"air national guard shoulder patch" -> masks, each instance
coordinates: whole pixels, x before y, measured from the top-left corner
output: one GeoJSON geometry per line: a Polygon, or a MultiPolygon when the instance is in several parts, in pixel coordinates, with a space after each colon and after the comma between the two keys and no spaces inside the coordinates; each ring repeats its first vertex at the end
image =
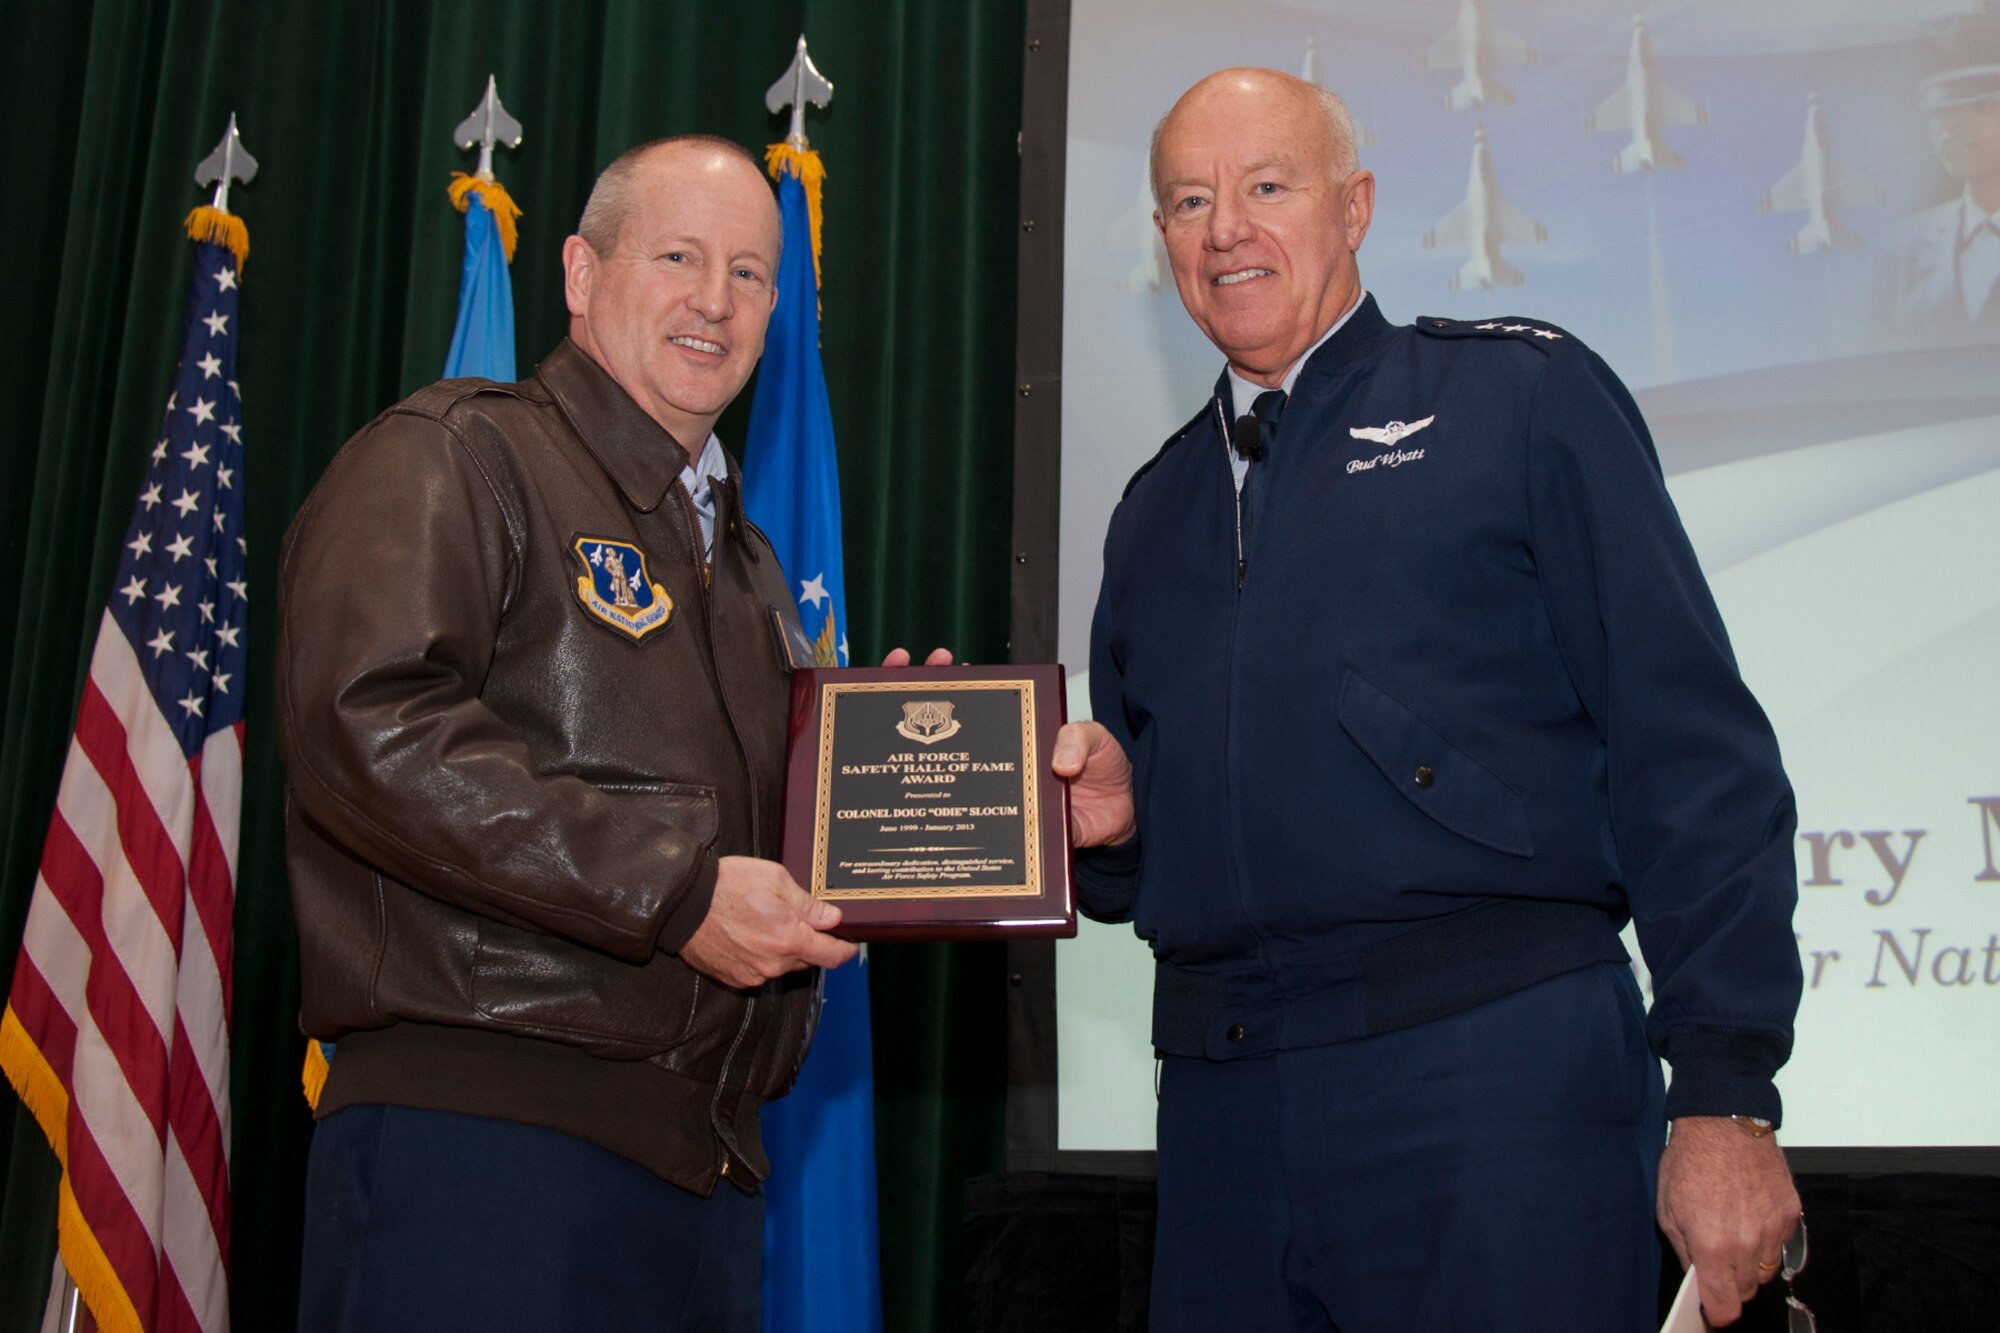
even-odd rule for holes
{"type": "Polygon", "coordinates": [[[644,553],[631,543],[587,536],[577,536],[572,547],[585,572],[576,582],[576,595],[583,608],[598,621],[637,642],[668,623],[674,604],[662,585],[652,582],[647,572],[644,553]]]}

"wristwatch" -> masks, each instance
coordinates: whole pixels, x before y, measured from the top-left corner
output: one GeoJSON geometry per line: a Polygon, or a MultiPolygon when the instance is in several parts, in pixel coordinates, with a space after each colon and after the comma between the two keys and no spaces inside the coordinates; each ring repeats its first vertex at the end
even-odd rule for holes
{"type": "Polygon", "coordinates": [[[1727,1117],[1752,1138],[1761,1138],[1771,1135],[1774,1131],[1773,1120],[1761,1117],[1734,1114],[1727,1117]]]}

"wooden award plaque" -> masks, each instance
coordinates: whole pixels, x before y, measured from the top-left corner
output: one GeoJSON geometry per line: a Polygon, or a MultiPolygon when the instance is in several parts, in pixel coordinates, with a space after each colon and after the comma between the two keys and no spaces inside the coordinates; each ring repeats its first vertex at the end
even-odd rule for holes
{"type": "Polygon", "coordinates": [[[1071,881],[1067,784],[1049,771],[1049,757],[1066,714],[1061,666],[1018,666],[801,669],[794,671],[785,803],[784,862],[802,888],[841,907],[844,921],[834,933],[849,940],[924,940],[1072,936],[1077,931],[1071,881]]]}

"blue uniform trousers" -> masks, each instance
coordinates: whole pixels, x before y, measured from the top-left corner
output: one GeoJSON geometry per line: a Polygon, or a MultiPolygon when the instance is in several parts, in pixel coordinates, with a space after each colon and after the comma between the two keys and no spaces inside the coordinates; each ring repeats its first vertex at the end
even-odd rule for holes
{"type": "Polygon", "coordinates": [[[513,1122],[395,1106],[357,1105],[338,1110],[317,1125],[309,1157],[299,1323],[302,1333],[419,1329],[477,1329],[484,1333],[546,1333],[550,1330],[699,1330],[703,1333],[758,1333],[764,1199],[722,1182],[709,1200],[678,1188],[634,1163],[569,1135],[513,1122]]]}
{"type": "Polygon", "coordinates": [[[1662,1079],[1645,1037],[1643,1004],[1628,966],[1596,963],[1432,1023],[1355,1041],[1236,1061],[1165,1058],[1159,1116],[1159,1215],[1150,1309],[1154,1333],[1331,1329],[1344,1333],[1546,1330],[1634,1333],[1655,1328],[1659,1254],[1652,1205],[1664,1130],[1662,1079]]]}

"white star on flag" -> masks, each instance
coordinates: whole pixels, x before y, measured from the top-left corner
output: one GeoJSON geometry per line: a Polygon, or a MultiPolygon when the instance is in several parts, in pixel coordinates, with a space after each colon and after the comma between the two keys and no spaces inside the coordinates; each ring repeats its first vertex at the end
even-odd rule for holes
{"type": "Polygon", "coordinates": [[[228,316],[215,312],[203,318],[201,322],[207,325],[212,336],[220,336],[227,331],[228,316]]]}
{"type": "Polygon", "coordinates": [[[152,534],[148,532],[140,532],[132,542],[126,544],[126,549],[130,550],[135,557],[142,557],[152,552],[152,534]]]}
{"type": "Polygon", "coordinates": [[[232,421],[222,423],[219,427],[220,431],[229,437],[232,443],[241,445],[241,428],[238,423],[232,421]]]}
{"type": "Polygon", "coordinates": [[[179,585],[169,584],[159,593],[154,595],[153,600],[159,602],[163,610],[179,606],[181,591],[179,585]]]}
{"type": "Polygon", "coordinates": [[[225,584],[239,599],[247,603],[247,584],[241,579],[236,579],[225,584]]]}
{"type": "Polygon", "coordinates": [[[217,693],[228,694],[228,684],[231,678],[230,673],[219,673],[212,676],[212,683],[217,693]]]}
{"type": "Polygon", "coordinates": [[[213,420],[215,403],[206,399],[200,399],[187,411],[200,423],[206,423],[213,420]]]}
{"type": "Polygon", "coordinates": [[[209,670],[207,658],[208,654],[206,650],[198,649],[189,651],[185,655],[194,665],[199,670],[205,672],[209,670]]]}
{"type": "Polygon", "coordinates": [[[172,505],[181,511],[182,518],[186,517],[199,507],[199,498],[191,490],[184,488],[182,494],[173,501],[172,505]]]}
{"type": "Polygon", "coordinates": [[[167,549],[174,557],[177,564],[180,559],[191,556],[192,535],[183,533],[170,543],[167,549]]]}
{"type": "Polygon", "coordinates": [[[211,353],[200,360],[197,364],[204,374],[204,378],[214,378],[220,374],[221,366],[221,361],[211,353]]]}
{"type": "Polygon", "coordinates": [[[218,484],[221,489],[230,489],[232,484],[233,470],[226,467],[218,467],[218,484]]]}
{"type": "Polygon", "coordinates": [[[809,580],[802,581],[799,602],[813,605],[816,609],[822,602],[830,600],[830,595],[824,586],[824,572],[822,571],[809,580]]]}
{"type": "Polygon", "coordinates": [[[188,716],[199,716],[203,713],[204,702],[191,689],[189,694],[177,702],[187,711],[188,716]]]}
{"type": "Polygon", "coordinates": [[[198,468],[208,463],[209,446],[191,443],[189,449],[182,452],[179,456],[190,463],[191,468],[198,468]]]}
{"type": "Polygon", "coordinates": [[[214,276],[219,285],[219,290],[226,291],[235,288],[237,284],[236,273],[231,269],[226,267],[217,271],[214,276]]]}
{"type": "Polygon", "coordinates": [[[173,632],[163,629],[158,632],[153,640],[149,641],[147,646],[153,649],[156,657],[164,654],[172,649],[173,632]]]}
{"type": "Polygon", "coordinates": [[[119,590],[128,599],[128,605],[134,604],[144,596],[144,581],[133,575],[125,587],[119,590]]]}
{"type": "Polygon", "coordinates": [[[142,493],[140,498],[145,508],[150,509],[160,504],[162,488],[160,484],[155,483],[142,493]]]}

